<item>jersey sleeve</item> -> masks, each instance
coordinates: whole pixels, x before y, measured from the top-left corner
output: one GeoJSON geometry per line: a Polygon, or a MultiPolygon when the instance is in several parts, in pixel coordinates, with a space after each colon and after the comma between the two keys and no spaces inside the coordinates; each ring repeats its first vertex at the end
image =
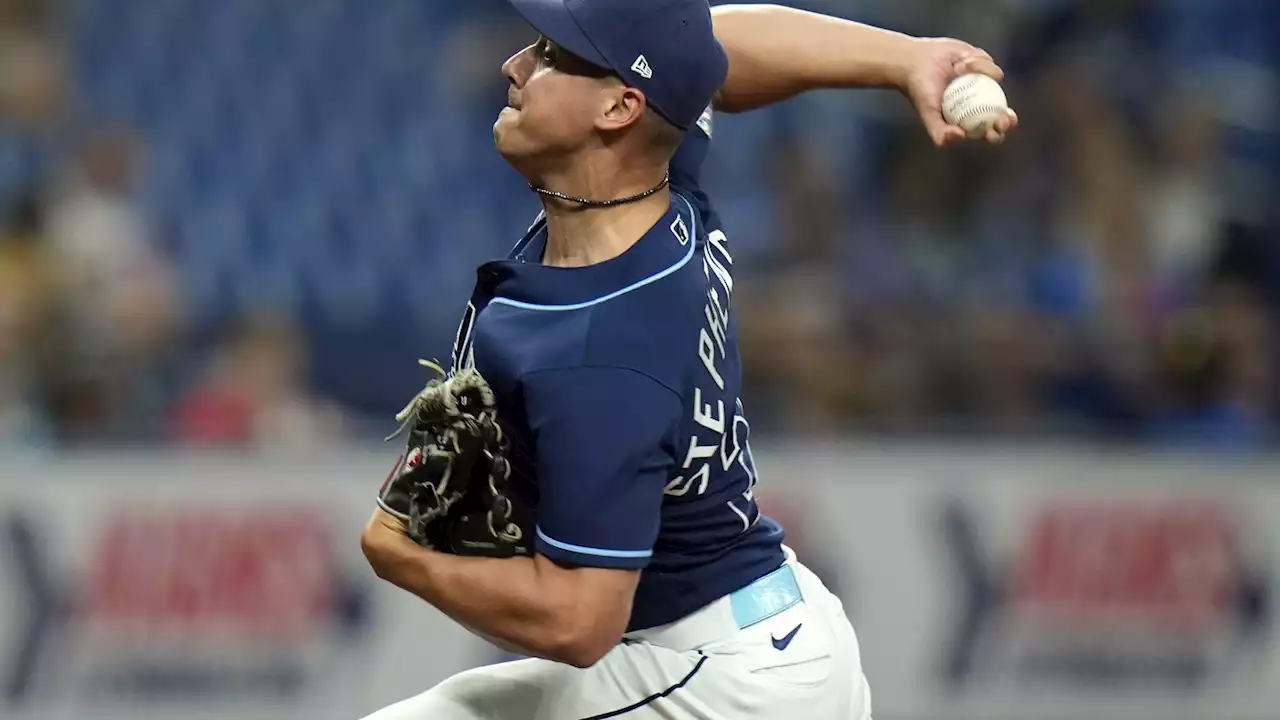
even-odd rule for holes
{"type": "Polygon", "coordinates": [[[537,371],[524,379],[525,406],[535,443],[539,496],[537,507],[537,551],[564,565],[640,570],[647,565],[658,533],[664,486],[675,463],[675,440],[681,403],[674,392],[642,373],[612,366],[537,371]]]}

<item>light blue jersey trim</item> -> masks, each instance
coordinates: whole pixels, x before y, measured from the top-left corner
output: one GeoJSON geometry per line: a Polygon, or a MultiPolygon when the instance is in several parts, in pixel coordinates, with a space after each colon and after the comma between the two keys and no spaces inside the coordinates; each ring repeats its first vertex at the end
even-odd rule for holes
{"type": "Polygon", "coordinates": [[[647,558],[652,556],[652,550],[638,551],[611,550],[585,547],[561,542],[548,537],[539,526],[535,531],[539,538],[551,546],[561,550],[594,556],[618,558],[647,558]]]}
{"type": "Polygon", "coordinates": [[[551,311],[570,311],[582,309],[608,301],[658,281],[676,272],[688,263],[693,258],[697,244],[697,217],[690,203],[681,195],[673,193],[673,196],[681,200],[689,210],[692,227],[691,240],[685,256],[675,264],[649,277],[616,291],[589,301],[568,305],[549,305],[529,303],[496,296],[489,304],[500,304],[528,310],[551,311]]]}

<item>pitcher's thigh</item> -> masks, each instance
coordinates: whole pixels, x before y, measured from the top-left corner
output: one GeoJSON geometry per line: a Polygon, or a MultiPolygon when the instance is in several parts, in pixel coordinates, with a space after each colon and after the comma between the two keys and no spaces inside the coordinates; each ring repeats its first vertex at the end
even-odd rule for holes
{"type": "Polygon", "coordinates": [[[733,716],[717,711],[715,697],[722,691],[716,681],[717,669],[713,660],[695,652],[679,652],[642,642],[629,642],[617,646],[596,665],[576,672],[564,682],[556,684],[548,694],[541,714],[535,720],[603,720],[607,718],[630,720],[728,720],[733,716]]]}
{"type": "Polygon", "coordinates": [[[425,692],[387,707],[369,716],[364,720],[536,720],[542,718],[541,709],[556,688],[568,685],[577,669],[537,658],[510,662],[472,669],[451,677],[425,692]]]}
{"type": "Polygon", "coordinates": [[[724,695],[722,687],[712,683],[713,672],[705,671],[705,659],[695,653],[680,653],[642,643],[629,643],[617,647],[591,668],[583,669],[539,659],[522,660],[474,669],[455,675],[424,693],[384,708],[365,720],[592,720],[625,716],[626,720],[728,720],[735,716],[718,711],[710,695],[724,695]]]}
{"type": "Polygon", "coordinates": [[[779,683],[769,672],[752,673],[731,657],[678,652],[644,643],[628,643],[619,646],[592,668],[582,669],[538,659],[518,661],[471,670],[455,676],[428,691],[374,713],[365,720],[605,720],[613,717],[628,720],[772,720],[781,712],[790,718],[852,720],[863,717],[848,700],[849,688],[845,682],[824,684],[824,688],[779,683]]]}

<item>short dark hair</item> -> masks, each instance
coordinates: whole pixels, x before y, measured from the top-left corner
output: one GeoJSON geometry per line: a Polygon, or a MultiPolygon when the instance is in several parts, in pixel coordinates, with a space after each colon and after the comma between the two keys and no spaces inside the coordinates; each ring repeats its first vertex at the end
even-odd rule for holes
{"type": "Polygon", "coordinates": [[[655,153],[659,153],[665,159],[669,159],[674,155],[684,138],[685,132],[654,111],[650,107],[640,121],[640,125],[644,130],[655,153]]]}

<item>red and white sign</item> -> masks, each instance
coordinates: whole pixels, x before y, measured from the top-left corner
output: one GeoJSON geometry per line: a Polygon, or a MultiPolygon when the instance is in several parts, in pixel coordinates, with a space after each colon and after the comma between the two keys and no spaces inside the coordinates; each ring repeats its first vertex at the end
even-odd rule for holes
{"type": "MultiPolygon", "coordinates": [[[[763,507],[781,512],[801,557],[841,595],[857,630],[878,717],[1018,720],[1272,717],[1280,706],[1280,461],[1233,464],[1063,449],[1010,453],[971,448],[907,445],[896,448],[761,446],[756,454],[763,507]]],[[[350,720],[430,687],[457,671],[499,658],[494,650],[415,598],[376,580],[360,556],[358,539],[386,470],[386,452],[345,449],[310,458],[122,455],[59,458],[51,463],[0,458],[0,682],[0,717],[15,720],[175,718],[350,720]]]]}

